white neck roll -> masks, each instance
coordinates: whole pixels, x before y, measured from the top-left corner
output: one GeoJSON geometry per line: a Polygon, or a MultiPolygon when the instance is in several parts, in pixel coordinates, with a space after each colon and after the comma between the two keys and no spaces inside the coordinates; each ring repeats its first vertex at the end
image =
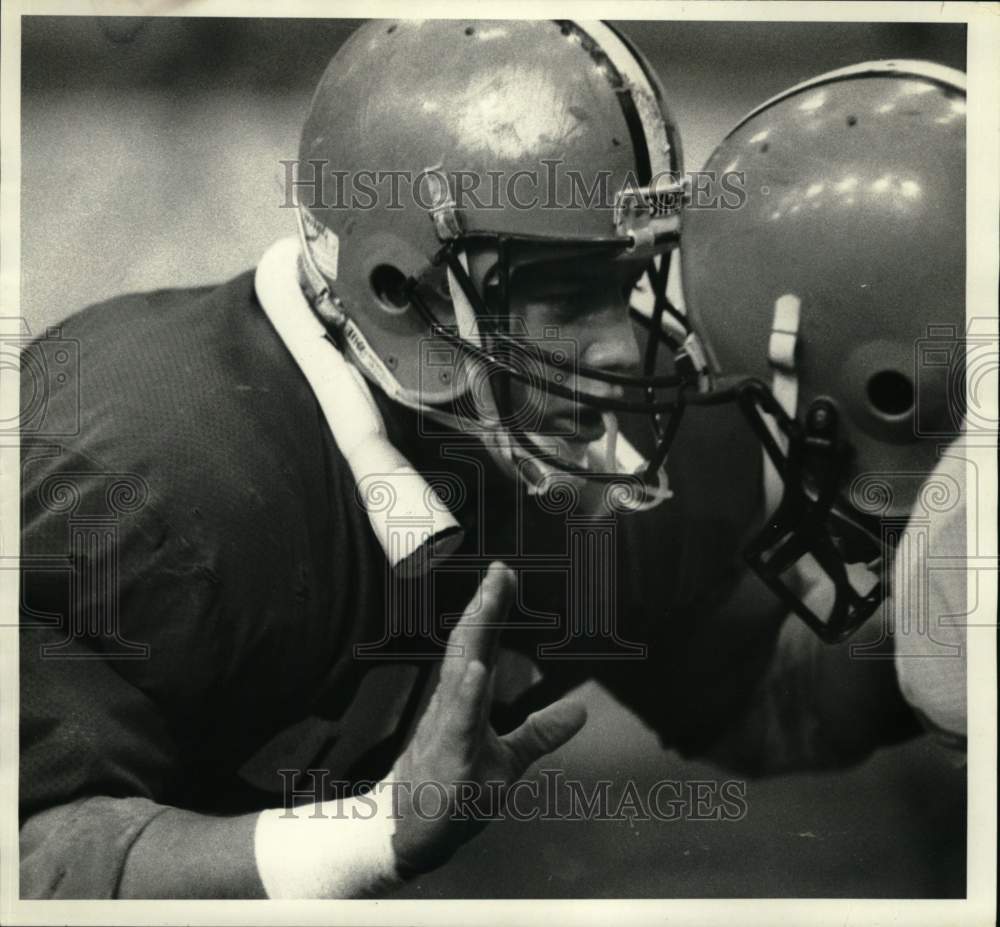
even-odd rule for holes
{"type": "Polygon", "coordinates": [[[299,243],[293,236],[276,242],[262,256],[255,273],[255,290],[266,315],[312,388],[336,443],[347,462],[358,489],[359,504],[363,504],[373,530],[393,569],[405,576],[421,575],[428,569],[433,558],[447,556],[462,542],[462,529],[440,496],[388,440],[384,422],[364,377],[329,340],[323,324],[313,312],[299,286],[297,270],[299,243]]]}

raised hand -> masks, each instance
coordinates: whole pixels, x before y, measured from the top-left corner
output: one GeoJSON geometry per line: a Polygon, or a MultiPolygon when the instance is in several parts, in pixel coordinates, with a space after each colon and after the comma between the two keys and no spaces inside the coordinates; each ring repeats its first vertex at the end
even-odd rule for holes
{"type": "Polygon", "coordinates": [[[449,638],[449,653],[443,660],[439,681],[410,743],[393,768],[396,826],[392,842],[400,874],[408,875],[432,869],[452,855],[457,848],[485,826],[486,821],[452,818],[460,782],[483,786],[488,782],[501,781],[506,788],[522,777],[528,766],[574,737],[586,721],[586,711],[582,704],[562,699],[529,716],[521,726],[500,738],[488,722],[499,639],[515,590],[515,574],[500,562],[493,562],[480,588],[478,602],[474,597],[449,638]],[[413,787],[423,782],[436,782],[442,787],[434,791],[446,794],[449,808],[422,817],[412,803],[413,787]]]}

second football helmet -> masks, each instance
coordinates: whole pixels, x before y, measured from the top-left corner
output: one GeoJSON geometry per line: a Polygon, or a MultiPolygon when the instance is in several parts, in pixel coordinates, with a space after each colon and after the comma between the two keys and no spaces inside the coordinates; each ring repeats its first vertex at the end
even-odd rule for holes
{"type": "MultiPolygon", "coordinates": [[[[733,209],[689,207],[685,215],[682,267],[686,307],[724,373],[747,375],[744,400],[771,416],[771,431],[761,433],[785,482],[785,504],[773,517],[770,532],[751,553],[763,575],[776,586],[779,572],[806,553],[832,564],[838,559],[820,522],[828,515],[839,522],[837,545],[849,548],[850,521],[878,535],[879,523],[863,516],[905,518],[938,457],[938,446],[958,433],[964,410],[965,250],[965,78],[959,71],[920,61],[876,61],[827,73],[788,90],[754,110],[731,131],[706,164],[709,178],[742,174],[746,200],[733,209]]],[[[825,633],[835,637],[877,605],[881,590],[854,601],[855,611],[825,633]]]]}

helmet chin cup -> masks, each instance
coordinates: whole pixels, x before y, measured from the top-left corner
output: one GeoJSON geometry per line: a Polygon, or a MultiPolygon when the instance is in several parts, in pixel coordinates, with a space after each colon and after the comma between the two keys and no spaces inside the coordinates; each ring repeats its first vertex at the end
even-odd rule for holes
{"type": "Polygon", "coordinates": [[[782,422],[787,451],[782,455],[762,416],[760,400],[764,386],[745,388],[740,395],[741,406],[759,436],[768,435],[764,445],[781,478],[783,491],[778,505],[759,534],[748,544],[743,554],[747,563],[773,592],[826,643],[839,643],[855,632],[881,606],[886,590],[881,580],[862,593],[852,583],[845,564],[861,562],[872,566],[885,556],[877,528],[850,515],[838,497],[850,451],[839,433],[837,408],[827,400],[815,400],[806,415],[804,426],[787,419],[782,422]],[[800,597],[795,583],[785,578],[791,569],[810,557],[813,571],[818,568],[833,586],[833,600],[828,614],[822,618],[800,597]]]}

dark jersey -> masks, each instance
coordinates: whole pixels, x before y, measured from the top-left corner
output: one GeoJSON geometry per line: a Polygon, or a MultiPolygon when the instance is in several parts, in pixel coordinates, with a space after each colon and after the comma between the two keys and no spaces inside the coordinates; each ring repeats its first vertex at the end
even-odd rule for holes
{"type": "Polygon", "coordinates": [[[42,375],[47,391],[25,419],[22,459],[21,807],[23,895],[113,895],[129,845],[152,817],[169,805],[212,813],[236,813],[280,804],[290,789],[317,788],[307,770],[326,770],[324,781],[358,783],[383,777],[400,751],[448,632],[492,559],[504,559],[519,573],[519,597],[504,640],[537,661],[555,689],[595,676],[657,729],[666,744],[697,752],[717,739],[744,702],[766,658],[772,637],[760,640],[760,655],[727,656],[723,639],[702,620],[736,583],[741,541],[760,503],[759,448],[733,410],[692,409],[682,427],[668,468],[674,497],[651,512],[610,519],[576,513],[569,502],[531,497],[500,474],[475,438],[422,434],[418,417],[376,394],[393,442],[428,479],[437,480],[465,531],[462,547],[420,579],[395,578],[358,501],[354,481],[308,384],[260,308],[249,272],[217,288],[165,291],[116,299],[73,315],[62,325],[58,343],[78,361],[77,376],[54,376],[51,338],[28,351],[22,393],[34,397],[42,375]]]}

